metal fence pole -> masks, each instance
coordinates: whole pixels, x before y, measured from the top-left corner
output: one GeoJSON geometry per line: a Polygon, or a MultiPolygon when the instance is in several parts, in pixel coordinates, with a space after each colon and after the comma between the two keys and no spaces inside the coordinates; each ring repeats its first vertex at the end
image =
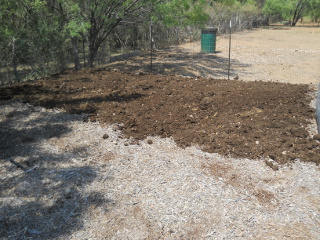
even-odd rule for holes
{"type": "Polygon", "coordinates": [[[230,28],[229,43],[229,52],[228,67],[228,80],[230,80],[230,67],[231,63],[230,59],[231,55],[231,38],[232,26],[232,22],[230,19],[230,28]]]}
{"type": "Polygon", "coordinates": [[[153,38],[152,40],[153,36],[152,25],[153,25],[152,18],[153,6],[151,5],[150,21],[150,68],[152,73],[153,71],[153,38]]]}

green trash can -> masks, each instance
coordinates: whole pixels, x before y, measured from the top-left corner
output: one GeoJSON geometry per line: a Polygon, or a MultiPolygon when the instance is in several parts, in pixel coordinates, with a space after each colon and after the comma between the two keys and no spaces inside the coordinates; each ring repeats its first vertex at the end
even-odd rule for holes
{"type": "Polygon", "coordinates": [[[201,33],[201,52],[204,53],[214,53],[216,50],[216,35],[218,30],[217,28],[209,27],[204,29],[203,29],[201,33]]]}

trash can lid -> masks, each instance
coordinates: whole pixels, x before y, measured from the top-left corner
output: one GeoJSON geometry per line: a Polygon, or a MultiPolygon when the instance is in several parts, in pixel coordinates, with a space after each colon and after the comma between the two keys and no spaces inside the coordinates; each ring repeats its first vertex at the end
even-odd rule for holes
{"type": "Polygon", "coordinates": [[[202,32],[204,34],[213,33],[217,33],[218,29],[219,28],[213,27],[207,27],[203,29],[202,32]]]}

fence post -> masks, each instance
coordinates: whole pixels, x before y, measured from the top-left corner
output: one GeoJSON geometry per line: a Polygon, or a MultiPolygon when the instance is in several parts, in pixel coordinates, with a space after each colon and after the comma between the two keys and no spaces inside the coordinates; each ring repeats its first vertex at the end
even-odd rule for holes
{"type": "Polygon", "coordinates": [[[232,20],[230,20],[230,27],[229,25],[230,29],[229,42],[229,50],[228,65],[228,80],[230,80],[230,67],[231,63],[230,59],[231,55],[231,40],[232,24],[232,20]]]}
{"type": "Polygon", "coordinates": [[[152,27],[153,23],[152,20],[153,6],[151,2],[150,20],[150,68],[152,73],[153,71],[153,34],[152,27]]]}

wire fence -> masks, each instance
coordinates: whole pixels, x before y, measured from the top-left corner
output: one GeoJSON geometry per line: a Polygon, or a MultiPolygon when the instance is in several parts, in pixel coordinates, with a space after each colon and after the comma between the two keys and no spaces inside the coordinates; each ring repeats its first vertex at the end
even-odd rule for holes
{"type": "MultiPolygon", "coordinates": [[[[218,28],[217,35],[225,34],[230,32],[230,21],[232,25],[231,32],[236,32],[259,27],[269,25],[269,19],[262,15],[246,15],[238,13],[231,15],[228,20],[222,13],[216,13],[215,17],[212,17],[210,21],[193,23],[196,26],[174,27],[169,28],[160,23],[153,23],[151,28],[150,22],[141,22],[140,24],[126,23],[118,27],[106,40],[101,46],[97,54],[95,65],[102,65],[112,61],[116,61],[118,55],[133,53],[149,53],[175,45],[190,43],[193,52],[200,52],[195,45],[200,39],[202,29],[209,26],[218,28]]],[[[21,82],[27,79],[36,79],[69,69],[74,67],[72,54],[71,41],[57,42],[54,44],[52,49],[48,49],[44,46],[35,46],[29,50],[29,56],[17,56],[20,52],[14,50],[15,46],[14,41],[7,43],[7,49],[0,50],[1,55],[6,57],[0,58],[0,85],[7,85],[21,82]],[[46,49],[42,53],[42,49],[46,49]]],[[[84,68],[88,66],[88,51],[87,42],[84,38],[78,41],[78,52],[81,65],[84,68]]],[[[300,21],[296,27],[302,26],[319,27],[320,22],[311,23],[313,22],[300,21]]]]}

